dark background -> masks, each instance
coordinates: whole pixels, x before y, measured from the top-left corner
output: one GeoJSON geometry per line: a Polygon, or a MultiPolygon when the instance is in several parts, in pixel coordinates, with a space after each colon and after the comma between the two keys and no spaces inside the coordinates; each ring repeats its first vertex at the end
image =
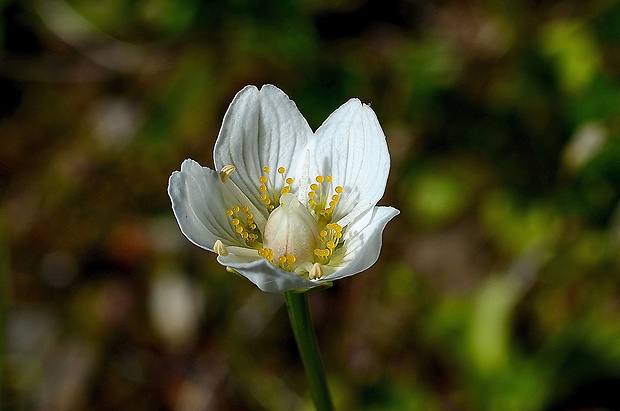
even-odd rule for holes
{"type": "Polygon", "coordinates": [[[313,313],[336,405],[340,410],[620,410],[620,360],[620,2],[607,0],[524,1],[290,0],[280,2],[172,0],[4,0],[0,2],[0,254],[2,338],[1,409],[16,410],[307,410],[312,408],[281,295],[266,294],[218,265],[213,256],[183,239],[172,214],[166,190],[168,176],[188,156],[212,167],[212,149],[223,115],[234,94],[247,84],[274,83],[293,99],[314,129],[336,108],[352,96],[372,104],[385,131],[393,165],[383,203],[403,211],[386,229],[381,259],[369,270],[310,296],[313,313]]]}

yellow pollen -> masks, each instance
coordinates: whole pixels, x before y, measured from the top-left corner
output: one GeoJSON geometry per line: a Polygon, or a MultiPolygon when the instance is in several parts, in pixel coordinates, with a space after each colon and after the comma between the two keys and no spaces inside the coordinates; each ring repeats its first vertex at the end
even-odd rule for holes
{"type": "Polygon", "coordinates": [[[326,181],[328,182],[332,182],[332,176],[330,175],[328,176],[326,176],[326,181]]]}
{"type": "Polygon", "coordinates": [[[309,197],[313,197],[317,194],[313,191],[312,191],[308,193],[308,194],[309,197]]]}
{"type": "Polygon", "coordinates": [[[337,186],[335,189],[335,192],[339,194],[341,194],[343,192],[343,188],[341,186],[337,186]]]}
{"type": "Polygon", "coordinates": [[[291,255],[287,255],[286,258],[287,262],[291,264],[296,262],[296,257],[294,255],[290,254],[291,255]]]}
{"type": "Polygon", "coordinates": [[[326,230],[322,230],[320,233],[320,237],[326,237],[328,233],[327,232],[326,230]]]}
{"type": "Polygon", "coordinates": [[[230,219],[234,231],[243,239],[248,247],[254,247],[255,243],[260,240],[261,233],[258,231],[257,226],[254,221],[254,215],[250,211],[250,207],[246,205],[240,207],[239,205],[235,205],[226,210],[226,214],[230,219]]]}
{"type": "Polygon", "coordinates": [[[322,176],[318,176],[317,175],[316,180],[319,183],[323,183],[324,181],[324,177],[322,176]]]}
{"type": "Polygon", "coordinates": [[[310,185],[311,190],[316,191],[318,189],[318,185],[314,183],[310,185]]]}
{"type": "Polygon", "coordinates": [[[264,174],[258,178],[259,185],[258,188],[261,200],[265,205],[268,213],[270,213],[276,208],[280,201],[280,198],[283,194],[290,193],[294,179],[286,176],[287,168],[282,166],[277,167],[276,172],[282,176],[282,180],[275,181],[273,178],[268,175],[271,169],[266,166],[262,168],[264,174]]]}
{"type": "Polygon", "coordinates": [[[282,264],[284,264],[287,260],[286,256],[280,256],[279,258],[278,256],[278,261],[282,264]]]}

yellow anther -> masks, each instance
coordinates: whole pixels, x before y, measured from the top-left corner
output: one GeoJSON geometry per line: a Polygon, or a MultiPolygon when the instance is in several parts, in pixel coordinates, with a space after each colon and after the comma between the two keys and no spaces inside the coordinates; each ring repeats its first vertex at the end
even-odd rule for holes
{"type": "Polygon", "coordinates": [[[317,194],[313,191],[310,191],[308,194],[309,197],[313,197],[317,194]]]}
{"type": "Polygon", "coordinates": [[[248,213],[249,211],[249,207],[247,206],[243,206],[242,210],[244,213],[248,213]]]}
{"type": "Polygon", "coordinates": [[[335,248],[335,243],[332,241],[328,241],[326,245],[329,249],[331,249],[335,248]]]}
{"type": "Polygon", "coordinates": [[[279,174],[283,174],[287,171],[286,170],[284,167],[279,167],[277,170],[277,171],[279,174]]]}
{"type": "Polygon", "coordinates": [[[232,220],[232,224],[235,226],[239,225],[240,223],[239,219],[237,218],[233,218],[232,220]]]}
{"type": "Polygon", "coordinates": [[[264,167],[263,168],[263,172],[268,173],[270,172],[270,168],[266,166],[264,167]]]}
{"type": "Polygon", "coordinates": [[[316,180],[319,183],[323,183],[324,181],[324,177],[322,176],[318,176],[317,175],[316,180]]]}
{"type": "Polygon", "coordinates": [[[230,210],[226,210],[226,215],[230,217],[233,216],[233,210],[229,209],[230,210]]]}
{"type": "Polygon", "coordinates": [[[329,175],[327,176],[326,177],[326,181],[328,182],[332,182],[332,177],[333,176],[329,175]]]}
{"type": "Polygon", "coordinates": [[[296,262],[296,257],[294,255],[290,254],[286,256],[286,259],[288,263],[292,264],[296,262]]]}
{"type": "Polygon", "coordinates": [[[229,177],[236,169],[236,167],[232,165],[226,165],[221,169],[220,174],[220,178],[223,183],[227,182],[229,177]]]}
{"type": "Polygon", "coordinates": [[[265,184],[268,180],[266,176],[261,176],[259,177],[259,181],[261,184],[265,184]]]}
{"type": "Polygon", "coordinates": [[[337,232],[334,234],[334,238],[338,239],[342,237],[342,233],[341,232],[337,232]]]}
{"type": "Polygon", "coordinates": [[[335,192],[339,194],[341,194],[343,192],[343,188],[341,186],[337,186],[335,189],[335,192]]]}
{"type": "Polygon", "coordinates": [[[289,185],[292,184],[294,180],[293,179],[293,178],[288,177],[288,179],[287,177],[285,181],[287,185],[288,183],[289,185]]]}
{"type": "Polygon", "coordinates": [[[252,220],[253,218],[253,213],[250,213],[245,210],[243,211],[248,213],[247,214],[246,216],[248,220],[252,220]]]}
{"type": "Polygon", "coordinates": [[[338,200],[339,202],[340,196],[336,194],[337,195],[333,195],[332,198],[332,200],[337,202],[338,200]]]}
{"type": "Polygon", "coordinates": [[[280,256],[279,258],[278,256],[278,261],[282,264],[284,264],[287,260],[286,256],[280,256]]]}
{"type": "Polygon", "coordinates": [[[267,190],[266,184],[265,186],[264,184],[259,186],[259,191],[264,192],[268,191],[267,190]]]}
{"type": "Polygon", "coordinates": [[[260,196],[259,197],[261,201],[263,201],[267,200],[267,198],[266,194],[260,194],[260,196]]]}
{"type": "Polygon", "coordinates": [[[240,234],[241,233],[243,232],[243,227],[241,225],[237,225],[235,228],[235,231],[240,234]]]}
{"type": "Polygon", "coordinates": [[[311,190],[316,191],[318,189],[318,185],[314,183],[310,185],[311,190]]]}
{"type": "Polygon", "coordinates": [[[236,205],[232,207],[232,210],[234,213],[238,213],[240,211],[240,207],[236,205]]]}
{"type": "Polygon", "coordinates": [[[225,245],[223,244],[221,240],[216,240],[213,247],[215,253],[216,253],[220,256],[226,256],[229,254],[227,249],[225,245]]]}
{"type": "Polygon", "coordinates": [[[320,237],[326,237],[328,234],[326,230],[322,230],[320,233],[320,237]]]}

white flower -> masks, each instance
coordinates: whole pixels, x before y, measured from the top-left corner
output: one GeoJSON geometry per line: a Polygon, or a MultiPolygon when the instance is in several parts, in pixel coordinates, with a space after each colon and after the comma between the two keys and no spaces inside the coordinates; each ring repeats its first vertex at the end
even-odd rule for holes
{"type": "Polygon", "coordinates": [[[188,159],[170,176],[168,189],[174,213],[183,234],[195,245],[218,254],[218,262],[247,278],[264,291],[275,292],[312,288],[363,271],[376,262],[380,251],[384,226],[400,212],[394,208],[376,206],[385,189],[390,163],[385,137],[373,110],[358,99],[351,99],[331,114],[315,133],[287,95],[273,85],[265,85],[259,90],[253,86],[247,86],[236,95],[226,113],[214,150],[215,171],[188,159]]]}

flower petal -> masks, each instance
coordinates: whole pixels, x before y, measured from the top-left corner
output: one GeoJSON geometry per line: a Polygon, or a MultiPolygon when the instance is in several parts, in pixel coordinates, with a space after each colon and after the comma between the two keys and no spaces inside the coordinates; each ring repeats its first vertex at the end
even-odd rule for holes
{"type": "Polygon", "coordinates": [[[277,173],[277,168],[281,166],[286,168],[289,176],[298,176],[302,166],[306,147],[312,135],[312,131],[292,100],[283,91],[272,85],[265,85],[259,90],[254,86],[247,86],[236,95],[226,113],[214,149],[214,162],[217,171],[230,163],[238,168],[230,177],[260,210],[266,209],[259,198],[258,181],[264,166],[270,167],[270,177],[278,193],[283,184],[282,178],[277,173]]]}
{"type": "Polygon", "coordinates": [[[399,210],[392,207],[376,207],[368,212],[371,214],[369,223],[366,215],[352,223],[348,228],[346,238],[346,251],[342,261],[339,266],[343,268],[338,269],[332,274],[322,278],[327,281],[332,281],[356,274],[372,266],[377,260],[381,249],[382,241],[382,233],[387,223],[394,217],[399,214],[399,210]]]}
{"type": "Polygon", "coordinates": [[[338,221],[344,216],[354,211],[358,205],[366,208],[369,204],[374,206],[383,195],[387,180],[390,164],[390,159],[384,134],[374,112],[369,106],[354,98],[344,104],[332,113],[316,132],[316,137],[311,144],[312,161],[310,167],[310,176],[321,175],[333,175],[333,185],[339,185],[345,188],[333,215],[333,221],[338,221]]]}
{"type": "Polygon", "coordinates": [[[252,258],[239,256],[230,253],[228,256],[218,256],[218,262],[223,265],[233,269],[256,285],[261,290],[267,292],[278,293],[298,289],[312,288],[320,285],[289,272],[279,269],[264,259],[253,260],[252,258]]]}
{"type": "Polygon", "coordinates": [[[215,241],[219,239],[227,245],[243,245],[239,236],[235,234],[230,220],[226,214],[226,209],[237,199],[238,193],[232,194],[228,186],[222,183],[217,172],[201,165],[194,160],[188,159],[182,163],[181,171],[174,171],[169,180],[168,191],[171,200],[174,213],[183,234],[194,244],[212,252],[215,241]]]}

